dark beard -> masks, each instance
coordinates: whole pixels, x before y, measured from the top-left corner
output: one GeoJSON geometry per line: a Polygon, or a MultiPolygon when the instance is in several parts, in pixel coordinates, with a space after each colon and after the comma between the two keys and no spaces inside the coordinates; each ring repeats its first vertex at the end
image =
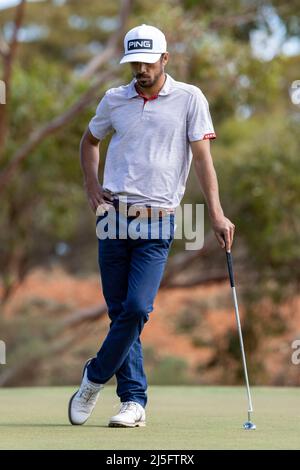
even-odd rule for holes
{"type": "Polygon", "coordinates": [[[160,72],[156,75],[152,81],[148,82],[148,81],[143,84],[140,84],[140,81],[138,81],[139,86],[143,88],[150,88],[154,86],[160,78],[163,73],[164,73],[163,68],[161,68],[160,72]]]}

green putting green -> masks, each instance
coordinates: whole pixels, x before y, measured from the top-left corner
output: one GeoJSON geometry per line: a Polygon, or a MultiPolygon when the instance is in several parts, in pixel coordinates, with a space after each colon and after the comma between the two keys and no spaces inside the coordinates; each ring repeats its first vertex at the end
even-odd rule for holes
{"type": "Polygon", "coordinates": [[[67,416],[67,407],[69,398],[76,388],[70,387],[26,388],[0,389],[0,449],[106,449],[110,450],[141,449],[300,449],[300,390],[296,388],[253,388],[253,399],[255,410],[253,420],[257,426],[256,431],[246,431],[242,429],[243,422],[247,419],[247,406],[245,390],[241,387],[171,386],[148,386],[147,427],[128,429],[107,427],[108,418],[117,412],[120,405],[113,386],[106,386],[102,391],[96,408],[90,420],[84,426],[70,426],[67,416]]]}

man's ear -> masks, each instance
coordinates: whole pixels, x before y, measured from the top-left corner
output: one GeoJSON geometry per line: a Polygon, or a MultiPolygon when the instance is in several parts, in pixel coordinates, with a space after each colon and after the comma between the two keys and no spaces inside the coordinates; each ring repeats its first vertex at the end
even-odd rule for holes
{"type": "Polygon", "coordinates": [[[162,61],[165,63],[163,64],[167,64],[169,57],[169,53],[167,52],[165,53],[163,53],[162,56],[162,61]]]}

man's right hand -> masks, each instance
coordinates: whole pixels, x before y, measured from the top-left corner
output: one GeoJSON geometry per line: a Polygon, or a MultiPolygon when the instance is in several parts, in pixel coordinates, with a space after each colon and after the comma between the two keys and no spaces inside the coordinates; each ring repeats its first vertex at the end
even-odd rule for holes
{"type": "Polygon", "coordinates": [[[109,209],[109,205],[110,207],[112,205],[113,197],[111,194],[104,190],[102,186],[97,182],[99,181],[97,181],[91,182],[85,182],[84,187],[85,185],[85,189],[90,206],[94,213],[98,212],[97,211],[97,208],[101,205],[105,208],[109,209]]]}

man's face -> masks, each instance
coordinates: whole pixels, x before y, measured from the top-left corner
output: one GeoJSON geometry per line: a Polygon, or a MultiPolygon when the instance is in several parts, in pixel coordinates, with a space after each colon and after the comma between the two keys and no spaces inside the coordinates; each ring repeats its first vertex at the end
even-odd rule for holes
{"type": "Polygon", "coordinates": [[[131,68],[134,76],[137,80],[138,85],[142,88],[149,88],[154,86],[164,72],[164,68],[168,60],[168,53],[164,53],[158,61],[154,63],[131,62],[131,68]]]}

